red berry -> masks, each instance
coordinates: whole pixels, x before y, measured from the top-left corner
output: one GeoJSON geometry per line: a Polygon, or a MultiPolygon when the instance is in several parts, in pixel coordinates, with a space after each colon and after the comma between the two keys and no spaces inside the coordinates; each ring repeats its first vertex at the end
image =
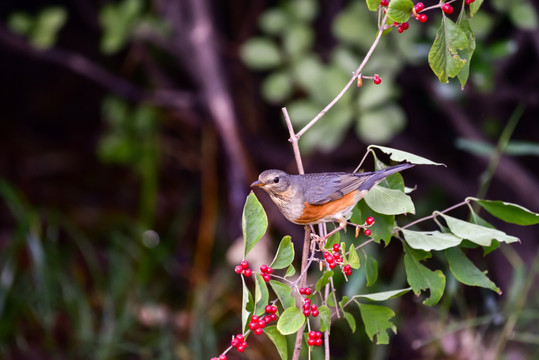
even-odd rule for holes
{"type": "Polygon", "coordinates": [[[366,236],[370,236],[371,234],[371,230],[369,229],[365,229],[364,232],[366,236]]]}
{"type": "Polygon", "coordinates": [[[213,357],[209,360],[220,360],[216,357],[213,357]]]}
{"type": "Polygon", "coordinates": [[[268,268],[268,266],[263,264],[263,265],[260,266],[260,270],[262,273],[266,273],[268,268]]]}
{"type": "Polygon", "coordinates": [[[312,304],[311,306],[311,310],[314,310],[312,311],[317,310],[317,305],[316,304],[312,304]]]}
{"type": "Polygon", "coordinates": [[[343,267],[343,272],[347,272],[351,270],[351,266],[348,264],[343,267]]]}
{"type": "Polygon", "coordinates": [[[375,74],[373,79],[374,83],[374,84],[378,85],[380,84],[382,80],[381,79],[378,75],[379,74],[375,74]]]}
{"type": "Polygon", "coordinates": [[[266,325],[266,321],[263,319],[262,319],[258,321],[258,327],[260,328],[264,328],[266,325]]]}
{"type": "Polygon", "coordinates": [[[309,298],[305,298],[304,301],[305,303],[309,303],[310,305],[311,301],[309,298]]]}
{"type": "Polygon", "coordinates": [[[305,310],[309,310],[311,306],[309,303],[304,303],[303,305],[303,309],[305,310]]]}
{"type": "Polygon", "coordinates": [[[427,15],[425,14],[420,14],[417,18],[421,23],[425,23],[427,20],[427,15]]]}
{"type": "Polygon", "coordinates": [[[235,347],[239,346],[240,342],[241,343],[238,339],[235,338],[231,340],[231,346],[235,347]]]}
{"type": "Polygon", "coordinates": [[[314,331],[310,331],[308,335],[310,339],[311,338],[316,338],[316,332],[314,331]]]}
{"type": "Polygon", "coordinates": [[[274,313],[270,315],[270,319],[271,321],[275,321],[277,319],[277,315],[274,313]]]}
{"type": "Polygon", "coordinates": [[[400,26],[399,26],[397,31],[400,33],[402,33],[404,31],[402,27],[400,26]]]}
{"type": "Polygon", "coordinates": [[[256,330],[259,326],[258,327],[258,322],[250,322],[248,327],[249,327],[250,330],[256,330]]]}
{"type": "Polygon", "coordinates": [[[344,273],[348,276],[351,276],[352,274],[352,270],[350,270],[344,273]]]}
{"type": "Polygon", "coordinates": [[[442,7],[443,12],[449,15],[451,15],[452,14],[454,10],[452,6],[451,5],[446,3],[442,7]]]}
{"type": "Polygon", "coordinates": [[[373,217],[371,216],[370,216],[366,218],[365,223],[368,225],[370,225],[374,223],[375,221],[373,217]]]}
{"type": "Polygon", "coordinates": [[[252,322],[256,322],[259,321],[259,317],[256,315],[252,315],[251,320],[252,322]]]}
{"type": "Polygon", "coordinates": [[[299,288],[299,292],[301,295],[305,295],[305,288],[299,288]]]}
{"type": "Polygon", "coordinates": [[[269,282],[271,278],[270,275],[266,274],[263,274],[262,276],[265,282],[269,282]]]}
{"type": "MultiPolygon", "coordinates": [[[[405,22],[401,24],[401,26],[403,29],[404,30],[408,30],[409,26],[409,23],[407,22],[405,22]]],[[[374,222],[374,219],[373,220],[374,222]]]]}
{"type": "Polygon", "coordinates": [[[273,270],[272,268],[268,266],[266,272],[268,274],[272,274],[273,270]]]}
{"type": "Polygon", "coordinates": [[[326,257],[331,256],[331,253],[327,251],[326,252],[325,251],[323,255],[325,259],[326,258],[328,258],[326,257]]]}
{"type": "Polygon", "coordinates": [[[239,352],[243,352],[245,349],[246,348],[242,345],[240,345],[237,347],[237,351],[239,352]]]}
{"type": "Polygon", "coordinates": [[[261,328],[256,328],[254,331],[255,334],[257,335],[261,335],[263,333],[263,329],[261,328]]]}
{"type": "Polygon", "coordinates": [[[236,337],[237,340],[241,343],[245,342],[243,341],[245,340],[243,335],[242,334],[238,334],[236,337]]]}
{"type": "Polygon", "coordinates": [[[329,263],[333,263],[335,260],[335,258],[331,255],[330,255],[326,257],[326,261],[329,263]]]}
{"type": "Polygon", "coordinates": [[[321,338],[319,338],[315,340],[315,345],[317,346],[321,346],[323,342],[321,338]]]}
{"type": "Polygon", "coordinates": [[[313,317],[317,317],[319,315],[319,311],[317,310],[313,310],[311,313],[313,317]]]}
{"type": "Polygon", "coordinates": [[[305,288],[304,291],[305,291],[305,295],[311,295],[311,289],[309,288],[305,288]]]}
{"type": "Polygon", "coordinates": [[[240,265],[236,266],[234,269],[235,273],[240,274],[242,273],[243,269],[240,265]]]}
{"type": "Polygon", "coordinates": [[[425,8],[423,3],[422,2],[418,2],[420,3],[417,3],[414,7],[416,11],[416,12],[420,12],[421,11],[425,8]]]}
{"type": "Polygon", "coordinates": [[[317,331],[316,334],[315,338],[316,337],[317,338],[321,338],[322,337],[322,333],[319,331],[317,331]]]}
{"type": "Polygon", "coordinates": [[[272,306],[270,305],[266,305],[265,310],[266,313],[271,313],[272,311],[272,306]]]}
{"type": "Polygon", "coordinates": [[[311,311],[309,310],[303,310],[303,312],[304,316],[308,317],[311,313],[311,311]]]}
{"type": "Polygon", "coordinates": [[[466,5],[469,5],[475,1],[476,0],[465,0],[466,5]]]}
{"type": "Polygon", "coordinates": [[[338,265],[334,262],[333,262],[329,264],[329,268],[332,269],[333,269],[338,265]]]}
{"type": "Polygon", "coordinates": [[[316,344],[316,340],[314,339],[308,339],[307,343],[308,343],[309,346],[314,346],[316,344]]]}
{"type": "Polygon", "coordinates": [[[244,269],[248,268],[249,264],[248,261],[244,260],[240,263],[240,266],[244,269]]]}
{"type": "Polygon", "coordinates": [[[248,268],[247,268],[243,270],[243,274],[248,277],[250,277],[252,274],[252,270],[248,268]]]}
{"type": "Polygon", "coordinates": [[[340,251],[340,245],[338,244],[334,244],[333,247],[333,251],[338,252],[340,251]]]}
{"type": "Polygon", "coordinates": [[[218,360],[227,360],[227,356],[223,354],[219,356],[218,360]]]}
{"type": "Polygon", "coordinates": [[[381,6],[387,6],[389,5],[389,1],[387,0],[382,0],[380,3],[381,6]]]}

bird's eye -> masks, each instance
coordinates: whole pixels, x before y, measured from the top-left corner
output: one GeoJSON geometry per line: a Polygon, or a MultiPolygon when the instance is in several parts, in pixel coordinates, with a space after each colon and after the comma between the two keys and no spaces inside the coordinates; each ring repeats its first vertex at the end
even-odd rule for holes
{"type": "Polygon", "coordinates": [[[278,178],[280,177],[275,177],[273,180],[274,183],[278,183],[280,179],[278,178]]]}

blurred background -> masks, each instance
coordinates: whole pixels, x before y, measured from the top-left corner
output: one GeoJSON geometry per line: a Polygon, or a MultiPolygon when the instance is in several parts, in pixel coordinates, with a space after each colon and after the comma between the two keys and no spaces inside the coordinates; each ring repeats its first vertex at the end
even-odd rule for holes
{"type": "MultiPolygon", "coordinates": [[[[297,131],[312,118],[345,86],[375,38],[377,14],[368,12],[364,1],[288,1],[134,0],[104,1],[2,0],[0,12],[0,358],[7,359],[208,359],[221,353],[241,327],[241,281],[232,269],[241,260],[241,213],[250,184],[263,169],[274,168],[297,172],[281,110],[286,105],[297,131]]],[[[468,82],[463,90],[457,79],[442,85],[427,65],[427,55],[441,20],[440,10],[429,12],[425,25],[411,18],[409,31],[384,35],[363,74],[380,74],[381,86],[365,80],[362,88],[352,87],[342,100],[299,141],[306,171],[353,171],[370,144],[387,145],[443,163],[448,167],[417,167],[405,173],[406,186],[415,187],[416,215],[397,220],[404,223],[448,207],[472,196],[511,202],[539,211],[539,60],[538,1],[486,1],[470,22],[477,38],[468,82]]],[[[505,359],[537,359],[539,342],[538,227],[518,227],[492,221],[496,227],[521,239],[520,245],[504,246],[485,257],[479,249],[467,253],[503,290],[501,297],[487,290],[458,286],[442,261],[430,263],[448,275],[446,294],[438,307],[429,308],[411,294],[389,303],[397,314],[394,321],[399,331],[387,346],[374,346],[367,338],[360,322],[354,335],[343,321],[336,322],[331,335],[332,359],[480,359],[498,355],[505,359]]],[[[284,220],[265,194],[258,194],[268,213],[270,230],[249,260],[254,264],[269,263],[282,235],[291,234],[299,254],[303,229],[284,220]]],[[[404,285],[401,244],[394,240],[386,247],[372,247],[379,264],[378,289],[404,285]]],[[[252,339],[245,354],[230,354],[229,359],[274,359],[279,355],[265,336],[252,339]]],[[[365,277],[358,273],[348,284],[337,284],[347,293],[362,292],[365,277]]],[[[452,18],[456,21],[461,4],[457,0],[452,18]]],[[[425,222],[422,229],[431,230],[436,226],[425,222]]],[[[373,158],[363,166],[370,171],[373,158]]]]}

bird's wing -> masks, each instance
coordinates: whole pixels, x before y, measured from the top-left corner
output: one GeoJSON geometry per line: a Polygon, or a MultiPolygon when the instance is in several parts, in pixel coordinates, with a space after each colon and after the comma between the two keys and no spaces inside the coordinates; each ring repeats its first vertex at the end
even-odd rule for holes
{"type": "Polygon", "coordinates": [[[305,187],[305,200],[312,205],[321,205],[341,198],[351,192],[358,189],[370,178],[372,173],[358,173],[354,174],[340,173],[326,173],[324,174],[310,174],[306,175],[305,187]]]}

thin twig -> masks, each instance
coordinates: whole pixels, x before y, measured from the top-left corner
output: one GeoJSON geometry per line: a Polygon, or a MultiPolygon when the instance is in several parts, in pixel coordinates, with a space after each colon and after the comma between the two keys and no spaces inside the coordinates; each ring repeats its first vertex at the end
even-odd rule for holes
{"type": "Polygon", "coordinates": [[[463,205],[465,205],[469,203],[470,199],[468,198],[463,201],[444,210],[440,211],[433,212],[431,215],[421,218],[410,223],[400,227],[395,227],[395,228],[392,233],[396,233],[402,229],[405,229],[410,227],[418,223],[434,218],[439,214],[445,213],[450,211],[463,205]]]}
{"type": "Polygon", "coordinates": [[[304,170],[301,158],[301,156],[298,143],[299,137],[295,135],[291,120],[287,111],[286,107],[283,107],[282,110],[289,132],[290,136],[289,141],[291,142],[293,149],[299,174],[304,174],[304,170]]]}

